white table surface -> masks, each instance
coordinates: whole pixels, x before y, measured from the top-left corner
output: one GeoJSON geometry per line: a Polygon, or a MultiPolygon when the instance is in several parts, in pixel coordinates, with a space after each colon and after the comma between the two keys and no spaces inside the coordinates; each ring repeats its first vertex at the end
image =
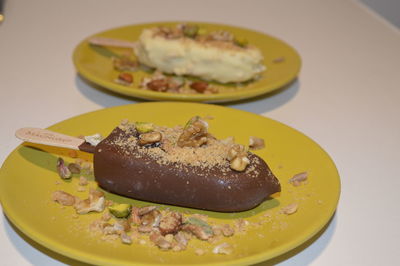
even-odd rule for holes
{"type": "MultiPolygon", "coordinates": [[[[258,30],[280,38],[296,48],[303,59],[302,69],[297,81],[281,93],[248,101],[225,105],[270,117],[302,131],[321,145],[333,158],[340,173],[342,185],[341,199],[336,214],[326,230],[316,239],[298,253],[288,258],[273,262],[283,265],[400,265],[398,250],[400,235],[400,192],[400,35],[399,31],[356,1],[316,1],[229,1],[223,0],[183,1],[132,1],[93,1],[15,0],[6,2],[6,20],[0,26],[0,163],[21,142],[14,138],[14,130],[26,126],[46,127],[64,119],[90,111],[112,106],[134,103],[141,101],[112,94],[87,84],[76,73],[71,60],[72,50],[81,40],[89,35],[107,29],[124,25],[147,22],[173,20],[226,23],[258,30]]],[[[77,264],[77,262],[58,255],[34,243],[15,229],[3,214],[0,219],[0,265],[52,265],[77,264]]]]}

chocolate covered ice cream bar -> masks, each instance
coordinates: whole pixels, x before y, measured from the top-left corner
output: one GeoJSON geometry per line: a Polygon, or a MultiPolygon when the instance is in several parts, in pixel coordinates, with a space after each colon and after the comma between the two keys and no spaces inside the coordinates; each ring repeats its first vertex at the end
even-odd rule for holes
{"type": "Polygon", "coordinates": [[[113,193],[140,200],[213,211],[226,212],[235,212],[248,210],[254,208],[265,200],[272,194],[280,191],[280,184],[263,159],[252,153],[248,152],[244,146],[234,143],[232,138],[218,140],[208,132],[208,123],[198,117],[194,117],[184,127],[178,126],[172,128],[154,125],[149,123],[129,123],[125,121],[113,130],[109,136],[96,145],[94,153],[94,169],[95,179],[102,188],[113,193]]]}

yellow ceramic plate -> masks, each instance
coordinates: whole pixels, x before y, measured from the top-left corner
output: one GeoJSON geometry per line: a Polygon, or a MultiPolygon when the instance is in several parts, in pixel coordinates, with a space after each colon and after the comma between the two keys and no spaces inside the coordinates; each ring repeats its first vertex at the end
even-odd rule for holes
{"type": "Polygon", "coordinates": [[[105,88],[118,93],[143,99],[158,100],[171,100],[205,102],[224,102],[249,98],[263,94],[277,89],[294,80],[300,70],[301,62],[299,55],[291,46],[271,36],[261,33],[237,27],[225,25],[193,22],[198,25],[203,29],[210,31],[221,29],[230,31],[236,36],[247,39],[249,43],[258,47],[264,56],[264,63],[268,68],[263,74],[261,79],[240,87],[232,85],[226,86],[216,85],[220,90],[219,94],[179,94],[158,92],[140,89],[139,84],[144,76],[149,76],[149,74],[144,72],[134,72],[134,83],[131,87],[120,85],[114,82],[119,72],[113,69],[111,58],[114,55],[122,55],[131,49],[111,48],[104,48],[93,46],[88,43],[88,39],[95,36],[102,37],[115,38],[130,41],[136,41],[143,29],[162,25],[171,26],[175,26],[178,22],[160,22],[158,23],[144,24],[128,26],[113,29],[96,34],[82,41],[76,48],[73,55],[73,61],[79,73],[87,79],[105,88]]]}
{"type": "MultiPolygon", "coordinates": [[[[6,160],[0,172],[0,193],[2,205],[7,216],[20,230],[37,242],[59,253],[88,263],[113,265],[136,264],[142,265],[162,263],[168,265],[190,264],[213,265],[225,264],[246,265],[270,259],[297,247],[320,231],[332,216],[337,206],[340,190],[339,176],[334,164],[326,152],[312,140],[294,129],[262,116],[224,107],[204,104],[167,102],[153,102],[109,108],[81,115],[51,126],[51,130],[75,136],[80,134],[89,135],[97,132],[107,135],[122,119],[127,118],[133,121],[150,121],[163,125],[171,126],[184,123],[191,117],[195,115],[215,117],[209,122],[211,131],[218,139],[234,135],[237,143],[247,144],[249,136],[258,136],[265,140],[266,148],[255,152],[267,162],[282,184],[282,191],[252,210],[239,213],[220,213],[167,206],[173,209],[191,213],[207,214],[212,222],[234,224],[240,217],[249,222],[247,233],[223,239],[234,247],[234,252],[229,255],[216,255],[211,252],[214,244],[193,239],[188,249],[182,252],[164,252],[155,247],[140,244],[136,241],[131,245],[125,245],[118,241],[105,241],[88,230],[89,224],[100,215],[94,214],[76,216],[72,207],[62,207],[51,200],[51,193],[57,190],[63,190],[85,199],[89,192],[78,192],[78,178],[74,177],[71,182],[62,181],[55,170],[57,156],[62,156],[68,161],[75,160],[68,157],[68,150],[43,146],[23,144],[15,149],[6,160]],[[287,182],[293,175],[305,171],[309,173],[308,183],[296,188],[287,182]],[[298,211],[290,216],[280,212],[282,208],[293,203],[298,203],[298,211]],[[195,254],[195,248],[202,248],[206,253],[201,256],[195,254]]],[[[150,204],[106,193],[106,198],[120,203],[125,202],[141,206],[150,204]]],[[[86,153],[79,153],[80,157],[91,158],[86,153]]],[[[95,182],[91,179],[90,186],[95,187],[95,182]]]]}

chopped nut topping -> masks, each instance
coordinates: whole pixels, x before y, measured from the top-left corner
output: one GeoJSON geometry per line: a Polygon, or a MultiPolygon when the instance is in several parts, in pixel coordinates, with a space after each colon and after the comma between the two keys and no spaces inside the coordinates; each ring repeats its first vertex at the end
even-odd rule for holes
{"type": "Polygon", "coordinates": [[[77,213],[80,214],[85,214],[93,211],[94,212],[101,212],[104,210],[105,206],[105,202],[104,193],[91,189],[89,193],[89,198],[84,200],[80,200],[76,202],[74,206],[77,213]]]}
{"type": "Polygon", "coordinates": [[[74,163],[70,163],[68,166],[68,168],[72,174],[80,174],[81,168],[79,164],[74,163]]]}
{"type": "Polygon", "coordinates": [[[210,225],[204,221],[194,217],[189,217],[186,221],[182,228],[183,231],[189,232],[196,236],[198,239],[203,240],[207,240],[212,237],[214,233],[210,225]]]}
{"type": "Polygon", "coordinates": [[[265,146],[264,139],[253,136],[250,136],[249,141],[249,147],[254,150],[262,149],[266,147],[265,146]]]}
{"type": "Polygon", "coordinates": [[[298,187],[296,186],[300,186],[302,182],[306,181],[308,177],[308,173],[306,172],[301,172],[303,173],[299,173],[293,176],[289,181],[292,185],[298,187]]]}
{"type": "Polygon", "coordinates": [[[140,225],[138,228],[138,232],[143,233],[149,233],[153,231],[153,227],[150,225],[140,225]]]}
{"type": "Polygon", "coordinates": [[[234,231],[235,232],[233,228],[231,228],[228,224],[224,224],[221,229],[222,229],[222,233],[225,237],[229,237],[234,235],[234,231]]]}
{"type": "Polygon", "coordinates": [[[233,144],[229,150],[228,153],[227,157],[230,161],[237,157],[245,157],[247,156],[247,152],[244,146],[239,144],[233,144]]]}
{"type": "Polygon", "coordinates": [[[164,38],[169,39],[175,39],[183,37],[183,33],[181,29],[179,28],[163,27],[159,27],[158,30],[157,34],[164,37],[164,38]]]}
{"type": "Polygon", "coordinates": [[[189,121],[186,125],[182,133],[179,137],[177,144],[180,147],[199,147],[207,142],[208,138],[208,124],[197,116],[189,120],[189,121]]]}
{"type": "Polygon", "coordinates": [[[52,200],[55,201],[64,206],[71,206],[75,204],[75,197],[68,193],[63,191],[54,191],[52,195],[52,200]]]}
{"type": "Polygon", "coordinates": [[[199,31],[199,27],[196,25],[184,24],[180,24],[182,25],[178,25],[178,28],[182,29],[183,33],[186,36],[184,37],[195,38],[199,31]]]}
{"type": "Polygon", "coordinates": [[[139,216],[145,215],[146,214],[158,208],[155,206],[145,206],[147,207],[143,207],[139,208],[138,213],[139,216]]]}
{"type": "Polygon", "coordinates": [[[146,87],[151,90],[160,92],[164,92],[168,90],[168,83],[166,79],[154,79],[146,84],[146,87]]]}
{"type": "Polygon", "coordinates": [[[143,122],[136,122],[135,125],[136,129],[140,134],[152,132],[154,130],[154,126],[153,123],[143,122]]]}
{"type": "Polygon", "coordinates": [[[190,88],[194,89],[195,90],[200,93],[204,93],[208,87],[210,85],[206,82],[202,81],[197,81],[192,83],[191,82],[190,88]]]}
{"type": "Polygon", "coordinates": [[[225,242],[217,246],[213,249],[213,253],[216,254],[221,254],[228,255],[232,253],[233,251],[233,250],[230,244],[229,244],[225,242]]]}
{"type": "Polygon", "coordinates": [[[297,203],[294,203],[290,204],[282,208],[281,211],[283,214],[290,215],[296,212],[298,208],[298,204],[297,203]]]}
{"type": "Polygon", "coordinates": [[[122,243],[127,244],[132,244],[132,239],[126,232],[122,232],[120,235],[121,241],[122,243]]]}
{"type": "Polygon", "coordinates": [[[233,145],[232,145],[228,152],[227,158],[230,160],[230,168],[234,170],[239,172],[244,171],[249,164],[250,164],[250,160],[247,157],[248,152],[246,150],[244,146],[239,144],[235,144],[233,145]]]}
{"type": "Polygon", "coordinates": [[[237,220],[236,219],[235,224],[236,228],[238,232],[243,233],[245,230],[246,232],[247,227],[249,224],[249,222],[248,221],[241,218],[237,220]]]}
{"type": "Polygon", "coordinates": [[[156,227],[160,223],[161,215],[160,211],[159,211],[155,209],[145,214],[141,217],[141,225],[148,226],[156,227]]]}
{"type": "Polygon", "coordinates": [[[89,182],[88,181],[86,177],[82,176],[80,176],[79,180],[79,184],[80,186],[84,186],[88,185],[89,182]]]}
{"type": "Polygon", "coordinates": [[[139,66],[139,63],[130,59],[127,57],[122,57],[118,58],[114,57],[112,60],[114,68],[119,71],[134,71],[138,70],[139,66]]]}
{"type": "Polygon", "coordinates": [[[164,250],[171,249],[172,247],[172,243],[166,240],[160,233],[156,232],[152,232],[149,237],[150,241],[151,241],[157,246],[161,249],[164,250]]]}
{"type": "Polygon", "coordinates": [[[250,162],[250,160],[246,157],[235,157],[230,163],[230,168],[236,171],[237,171],[241,172],[245,170],[247,166],[250,162]]]}
{"type": "Polygon", "coordinates": [[[182,223],[182,216],[180,213],[174,212],[169,212],[161,218],[159,226],[160,233],[163,235],[172,234],[174,234],[179,230],[182,223]]]}
{"type": "Polygon", "coordinates": [[[138,225],[141,224],[141,220],[139,214],[139,208],[134,206],[132,206],[131,211],[130,219],[131,221],[134,225],[138,225]]]}
{"type": "Polygon", "coordinates": [[[124,72],[122,73],[120,73],[115,81],[117,83],[118,83],[122,85],[128,86],[132,84],[133,82],[133,78],[132,74],[124,72]]]}
{"type": "Polygon", "coordinates": [[[208,232],[202,227],[197,225],[191,224],[186,224],[182,226],[182,230],[188,232],[189,232],[196,236],[198,239],[203,240],[207,240],[213,236],[213,234],[211,234],[208,232]]]}
{"type": "Polygon", "coordinates": [[[177,243],[177,246],[179,246],[179,250],[185,250],[188,244],[189,240],[186,236],[182,231],[180,231],[174,235],[174,238],[177,243]]]}
{"type": "Polygon", "coordinates": [[[139,138],[139,142],[138,140],[139,145],[143,145],[150,144],[154,143],[159,142],[162,140],[162,134],[159,132],[148,132],[150,133],[145,133],[140,135],[139,138]]]}
{"type": "Polygon", "coordinates": [[[208,35],[208,38],[217,41],[223,41],[230,42],[234,41],[234,37],[233,34],[227,31],[223,30],[220,30],[212,32],[208,35]]]}

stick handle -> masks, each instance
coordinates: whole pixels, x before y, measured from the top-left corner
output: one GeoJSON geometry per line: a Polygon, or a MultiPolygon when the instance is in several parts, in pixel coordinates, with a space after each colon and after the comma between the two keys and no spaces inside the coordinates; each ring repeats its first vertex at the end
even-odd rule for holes
{"type": "Polygon", "coordinates": [[[79,150],[79,146],[85,142],[85,140],[70,136],[44,129],[36,128],[22,128],[17,130],[15,134],[17,138],[21,139],[21,140],[33,143],[66,148],[77,150],[79,150]]]}
{"type": "Polygon", "coordinates": [[[88,40],[90,44],[98,45],[103,46],[109,46],[125,48],[134,48],[136,43],[122,40],[109,38],[101,37],[93,37],[88,40]]]}

